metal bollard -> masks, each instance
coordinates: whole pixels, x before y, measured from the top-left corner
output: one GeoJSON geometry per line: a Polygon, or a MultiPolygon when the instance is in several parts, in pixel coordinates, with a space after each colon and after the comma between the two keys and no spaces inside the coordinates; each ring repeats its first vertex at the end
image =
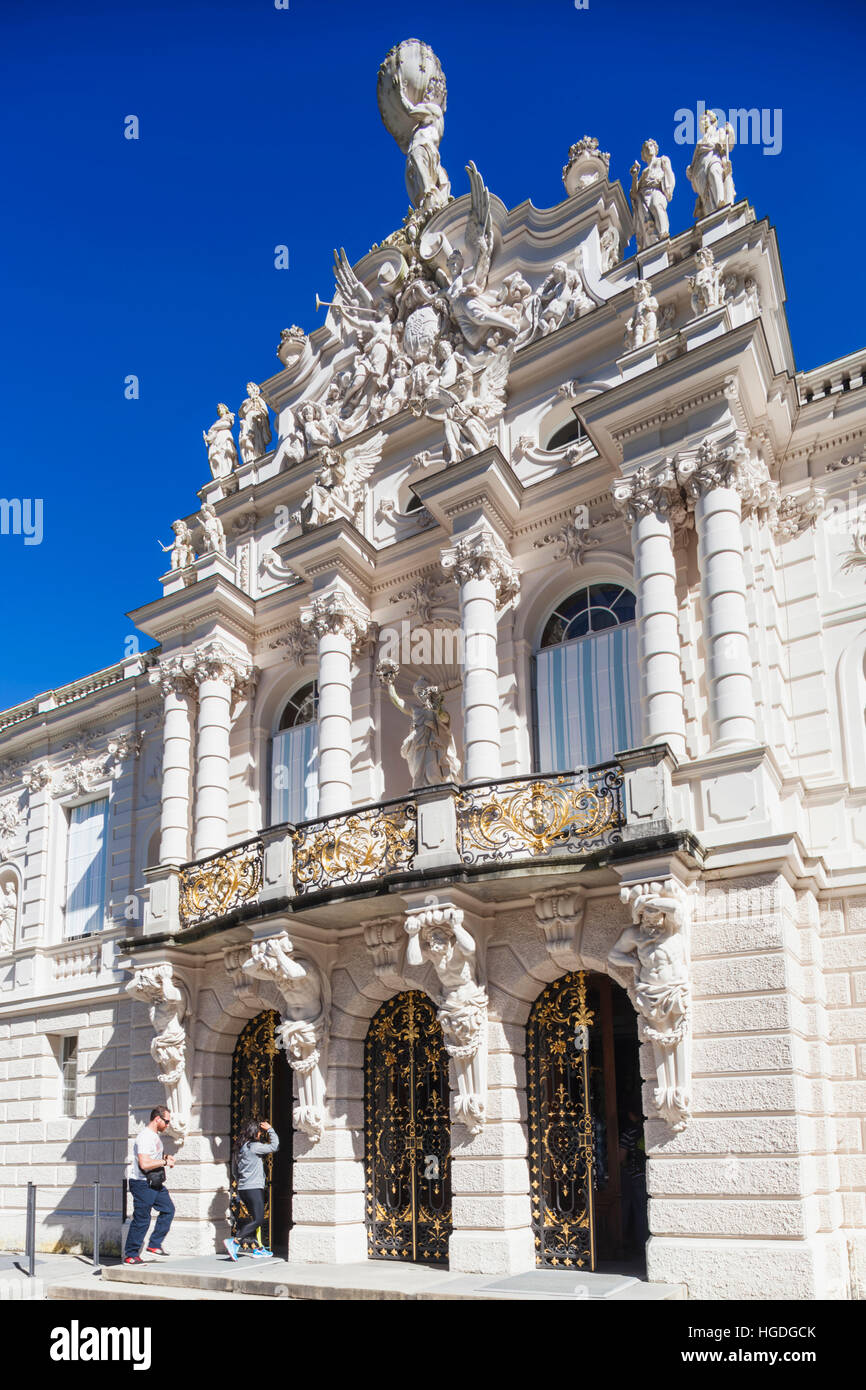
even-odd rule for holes
{"type": "Polygon", "coordinates": [[[28,1259],[28,1273],[30,1278],[35,1277],[35,1236],[36,1214],[36,1187],[34,1183],[28,1181],[27,1188],[26,1239],[26,1255],[28,1259]]]}
{"type": "Polygon", "coordinates": [[[94,1195],[93,1228],[93,1265],[96,1272],[100,1272],[100,1261],[99,1257],[100,1245],[100,1231],[99,1227],[100,1217],[100,1183],[97,1181],[93,1183],[94,1195]]]}

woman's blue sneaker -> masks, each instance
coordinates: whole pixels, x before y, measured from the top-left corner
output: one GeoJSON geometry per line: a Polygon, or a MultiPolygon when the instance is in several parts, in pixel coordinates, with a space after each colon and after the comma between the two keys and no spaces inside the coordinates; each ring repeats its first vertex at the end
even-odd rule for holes
{"type": "Polygon", "coordinates": [[[224,1246],[231,1259],[236,1262],[238,1258],[238,1242],[233,1238],[229,1238],[224,1241],[224,1246]]]}

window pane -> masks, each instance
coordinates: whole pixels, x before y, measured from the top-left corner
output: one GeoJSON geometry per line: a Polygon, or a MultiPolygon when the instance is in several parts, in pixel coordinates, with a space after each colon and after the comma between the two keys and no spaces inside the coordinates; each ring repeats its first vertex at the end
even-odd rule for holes
{"type": "Polygon", "coordinates": [[[62,1088],[62,1109],[65,1116],[74,1117],[76,1113],[77,1089],[77,1037],[64,1037],[62,1041],[61,1060],[62,1088]]]}
{"type": "Polygon", "coordinates": [[[71,809],[67,845],[66,936],[77,936],[103,929],[104,919],[108,798],[104,798],[71,809]]]}

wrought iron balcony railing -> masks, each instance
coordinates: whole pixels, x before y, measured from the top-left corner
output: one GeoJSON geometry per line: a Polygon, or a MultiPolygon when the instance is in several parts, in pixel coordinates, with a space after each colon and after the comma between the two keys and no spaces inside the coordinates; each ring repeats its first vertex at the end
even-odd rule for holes
{"type": "Polygon", "coordinates": [[[482,867],[569,857],[589,857],[603,848],[664,831],[672,826],[667,748],[660,746],[620,754],[616,761],[570,772],[502,779],[486,784],[424,789],[409,796],[298,824],[271,827],[258,837],[181,869],[177,915],[182,929],[217,919],[256,901],[266,911],[267,903],[379,882],[425,870],[425,817],[438,815],[435,864],[441,870],[482,867]],[[443,845],[441,827],[447,822],[452,826],[443,845]]]}
{"type": "Polygon", "coordinates": [[[459,856],[465,865],[527,857],[544,859],[560,852],[583,854],[622,839],[622,828],[625,822],[622,791],[624,779],[621,767],[616,762],[568,773],[507,779],[463,788],[456,799],[459,856]]]}

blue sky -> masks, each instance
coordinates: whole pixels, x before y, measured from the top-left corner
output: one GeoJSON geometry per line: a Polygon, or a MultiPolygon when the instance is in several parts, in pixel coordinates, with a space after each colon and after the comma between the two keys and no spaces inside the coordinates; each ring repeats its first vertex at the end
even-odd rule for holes
{"type": "Polygon", "coordinates": [[[866,10],[853,0],[777,5],[593,0],[577,11],[572,0],[356,5],[293,0],[285,11],[264,0],[75,5],[4,0],[0,28],[7,63],[0,94],[5,194],[0,220],[0,282],[2,286],[0,497],[43,498],[44,538],[38,546],[0,534],[0,709],[121,659],[133,630],[125,612],[156,597],[171,520],[192,510],[208,469],[200,431],[212,423],[218,400],[237,408],[247,381],[273,375],[280,329],[293,322],[315,327],[314,293],[331,297],[331,248],[343,244],[353,261],[398,225],[407,209],[402,156],[379,120],[375,91],[377,66],[395,41],[416,35],[436,48],[447,76],[448,107],[442,155],[456,194],[466,191],[465,163],[474,159],[491,189],[510,207],[528,198],[539,208],[561,201],[561,170],[570,144],[587,132],[611,152],[611,176],[628,185],[630,165],[650,134],[672,159],[678,183],[670,215],[674,233],[691,223],[694,198],[684,174],[692,149],[674,143],[675,110],[696,104],[782,110],[782,149],[773,157],[750,145],[734,150],[735,186],[778,229],[797,366],[808,369],[866,344],[864,313],[862,95],[866,10]],[[289,246],[290,269],[274,269],[274,246],[289,246]],[[127,374],[140,377],[140,399],[123,399],[127,374]],[[140,120],[140,140],[123,139],[124,117],[140,120]]]}

